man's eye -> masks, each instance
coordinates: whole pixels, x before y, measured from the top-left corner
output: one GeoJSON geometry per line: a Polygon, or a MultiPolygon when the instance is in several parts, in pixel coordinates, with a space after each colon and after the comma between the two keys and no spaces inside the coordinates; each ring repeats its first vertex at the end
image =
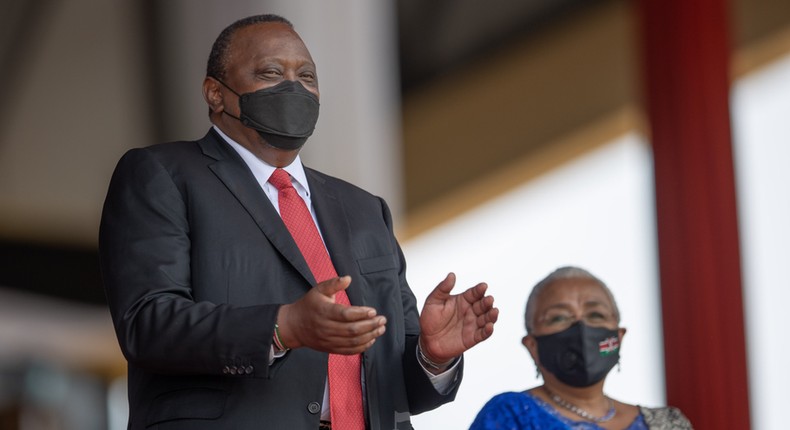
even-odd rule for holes
{"type": "Polygon", "coordinates": [[[281,73],[277,70],[266,70],[261,73],[258,74],[266,78],[275,78],[281,76],[281,73]]]}

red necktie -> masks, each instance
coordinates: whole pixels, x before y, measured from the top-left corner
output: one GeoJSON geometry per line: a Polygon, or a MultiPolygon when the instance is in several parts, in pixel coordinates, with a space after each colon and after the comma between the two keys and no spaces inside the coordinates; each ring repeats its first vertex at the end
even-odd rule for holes
{"type": "MultiPolygon", "coordinates": [[[[318,283],[336,277],[336,272],[308,208],[291,183],[290,175],[286,171],[277,168],[268,181],[279,190],[278,197],[280,215],[295,241],[318,283]]],[[[328,373],[331,420],[334,428],[345,430],[365,430],[362,398],[361,379],[361,354],[347,355],[329,354],[328,373]]],[[[346,291],[339,291],[335,296],[335,302],[349,307],[350,303],[346,291]]]]}

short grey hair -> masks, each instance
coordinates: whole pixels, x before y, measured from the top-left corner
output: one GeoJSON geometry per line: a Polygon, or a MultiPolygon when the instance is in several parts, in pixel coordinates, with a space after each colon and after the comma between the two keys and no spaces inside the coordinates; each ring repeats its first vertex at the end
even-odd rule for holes
{"type": "Polygon", "coordinates": [[[525,326],[528,334],[532,329],[532,324],[535,312],[536,303],[538,297],[545,289],[556,281],[570,279],[585,279],[590,280],[600,285],[608,296],[613,306],[614,315],[618,323],[620,322],[620,314],[619,309],[612,293],[606,284],[587,270],[573,266],[565,266],[557,269],[541,280],[534,286],[528,298],[525,313],[525,326]]]}

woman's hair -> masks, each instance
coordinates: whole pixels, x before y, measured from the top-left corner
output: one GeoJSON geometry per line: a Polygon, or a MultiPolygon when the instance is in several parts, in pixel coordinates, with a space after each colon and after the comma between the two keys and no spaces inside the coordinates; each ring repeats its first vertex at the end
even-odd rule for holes
{"type": "Polygon", "coordinates": [[[556,281],[570,279],[585,279],[593,281],[601,286],[609,298],[613,306],[614,316],[619,324],[620,318],[620,313],[617,304],[611,291],[604,282],[586,270],[578,267],[570,266],[565,266],[557,269],[537,283],[533,288],[528,298],[525,313],[525,325],[528,334],[532,329],[532,324],[534,316],[537,299],[544,290],[556,281]]]}

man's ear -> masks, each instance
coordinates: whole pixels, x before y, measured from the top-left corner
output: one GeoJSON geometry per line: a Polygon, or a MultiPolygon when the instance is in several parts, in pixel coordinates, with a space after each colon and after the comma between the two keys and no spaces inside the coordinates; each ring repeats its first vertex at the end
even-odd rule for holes
{"type": "Polygon", "coordinates": [[[209,77],[205,77],[202,88],[204,99],[208,105],[212,113],[221,113],[224,109],[224,101],[219,82],[213,78],[209,77]]]}

